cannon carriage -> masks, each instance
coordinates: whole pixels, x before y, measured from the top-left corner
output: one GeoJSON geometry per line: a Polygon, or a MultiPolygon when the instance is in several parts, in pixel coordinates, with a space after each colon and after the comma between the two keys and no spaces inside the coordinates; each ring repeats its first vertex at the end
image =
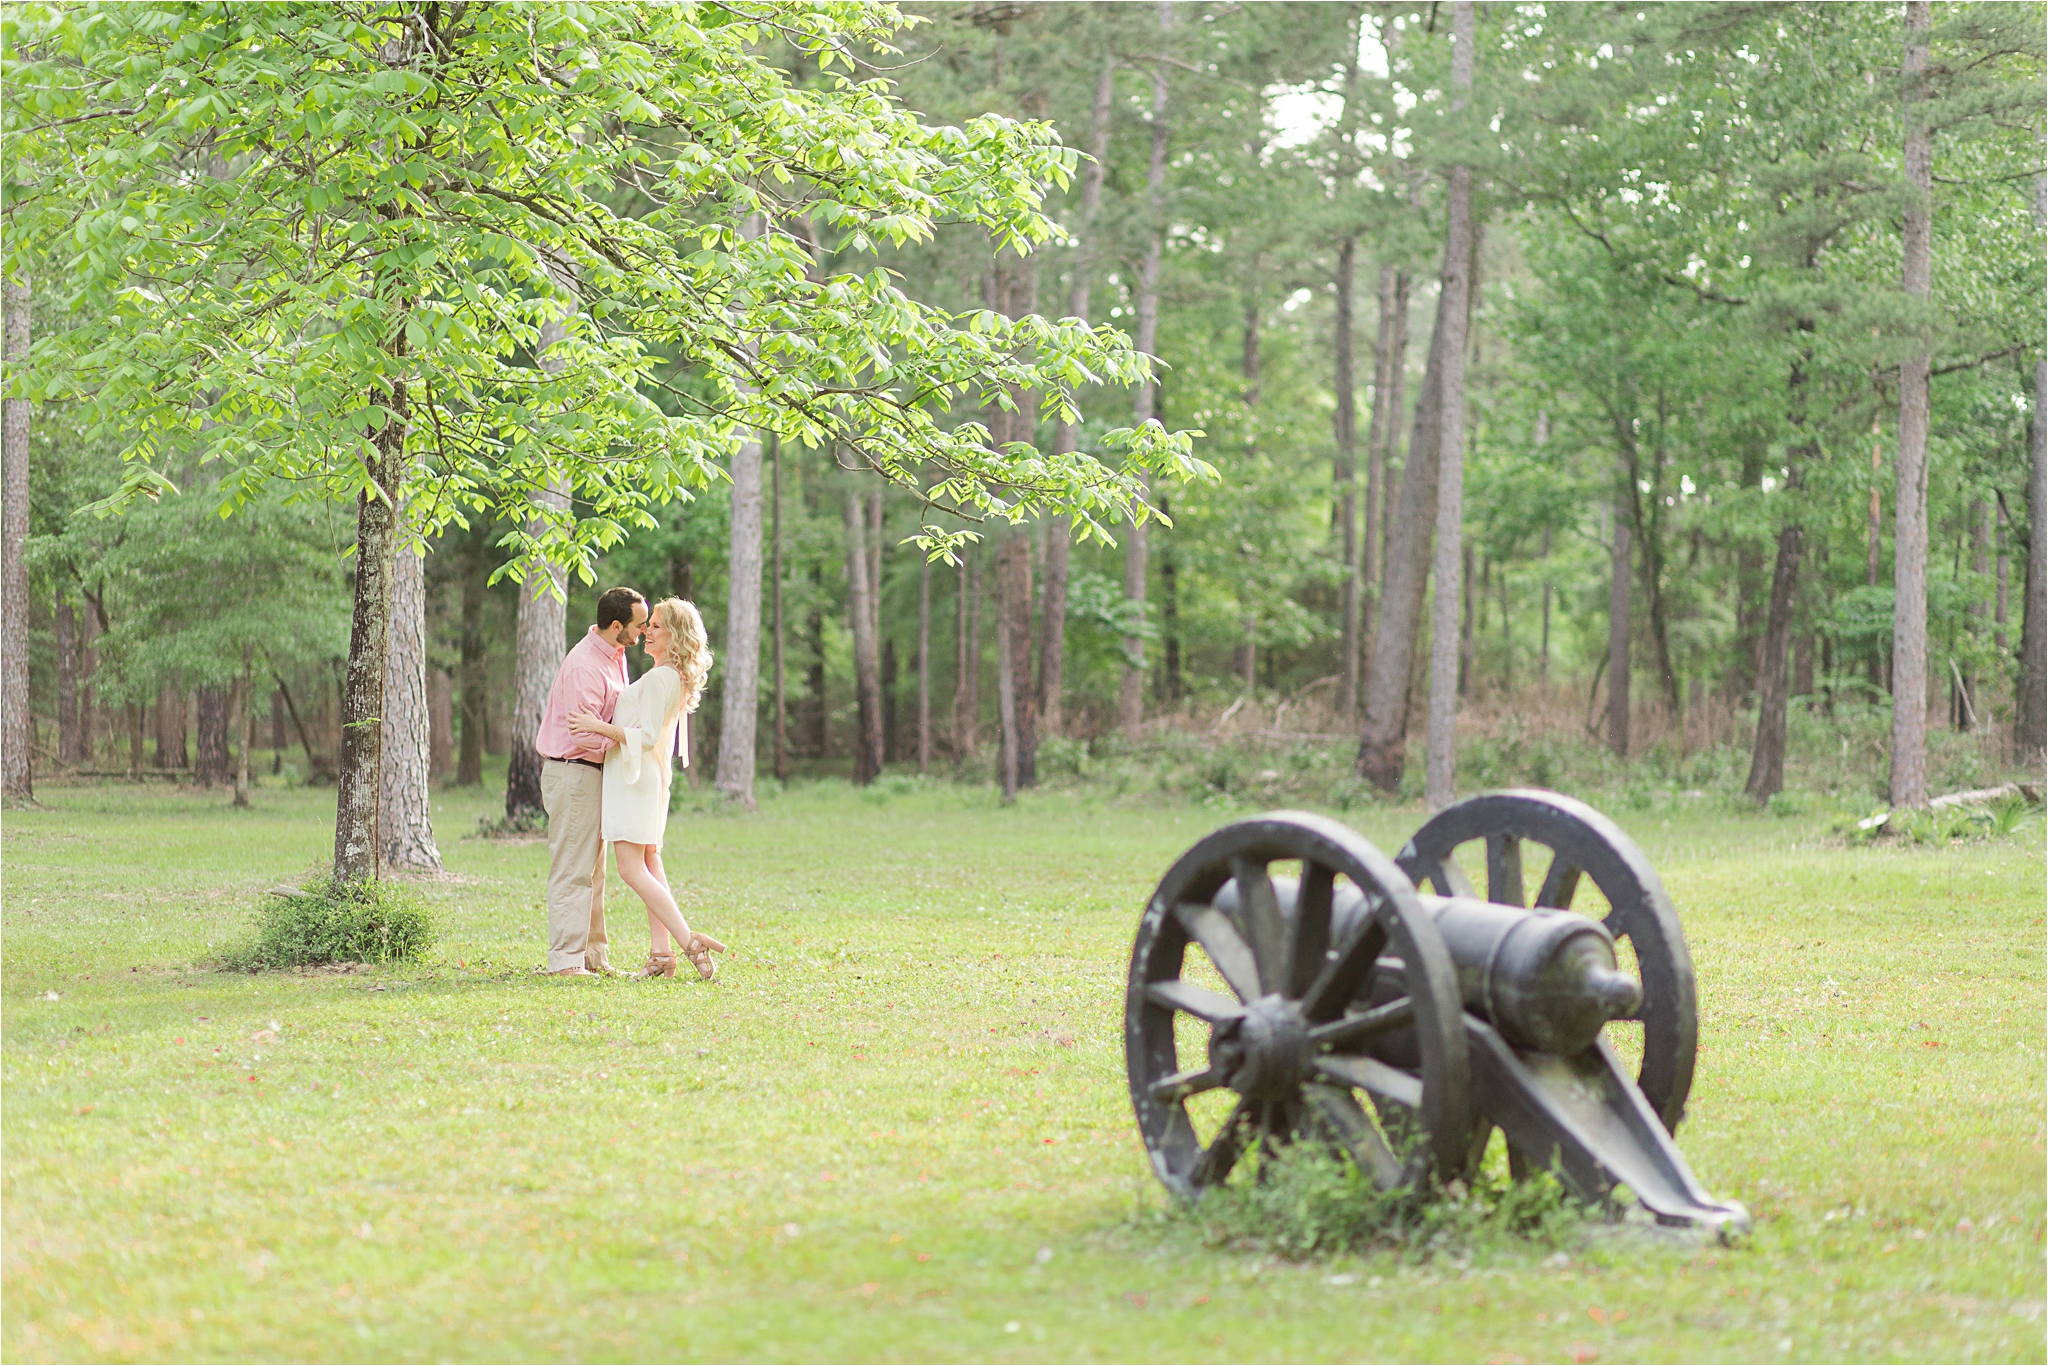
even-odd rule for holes
{"type": "Polygon", "coordinates": [[[1478,796],[1437,813],[1392,860],[1344,824],[1311,813],[1279,812],[1227,825],[1200,841],[1169,869],[1143,914],[1134,945],[1126,1007],[1127,1067],[1140,1132],[1160,1181],[1186,1197],[1222,1183],[1253,1142],[1327,1141],[1343,1151],[1384,1190],[1464,1177],[1500,1129],[1516,1176],[1547,1169],[1581,1200],[1608,1202],[1622,1185],[1662,1224],[1699,1226],[1728,1237],[1749,1227],[1741,1205],[1716,1200],[1701,1187],[1672,1141],[1691,1086],[1698,1042],[1693,969],[1671,900],[1639,848],[1593,808],[1554,793],[1526,789],[1478,796]],[[1211,1090],[1227,1092],[1229,1108],[1205,1140],[1188,1112],[1188,1101],[1211,1090]],[[1626,1069],[1607,1035],[1615,1027],[1641,1030],[1640,1064],[1626,1069]],[[1464,846],[1483,846],[1486,890],[1479,896],[1456,857],[1464,846]],[[1190,977],[1191,948],[1209,961],[1228,996],[1190,977]],[[1532,853],[1550,852],[1531,899],[1532,853]]]}

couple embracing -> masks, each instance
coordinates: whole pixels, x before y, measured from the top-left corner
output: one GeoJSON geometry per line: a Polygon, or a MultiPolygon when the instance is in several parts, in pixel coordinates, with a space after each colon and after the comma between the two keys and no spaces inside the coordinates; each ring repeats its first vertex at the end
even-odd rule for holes
{"type": "Polygon", "coordinates": [[[674,976],[678,953],[707,981],[716,974],[711,954],[725,945],[688,927],[671,892],[661,859],[675,754],[688,764],[687,717],[698,706],[713,659],[700,615],[692,603],[672,597],[652,606],[632,588],[615,587],[599,596],[596,622],[563,660],[533,742],[542,762],[542,799],[548,818],[549,873],[547,887],[548,971],[561,977],[610,972],[603,903],[605,845],[613,846],[620,876],[646,905],[651,953],[639,976],[674,976]],[[629,679],[625,652],[640,643],[651,666],[637,681],[629,679]]]}

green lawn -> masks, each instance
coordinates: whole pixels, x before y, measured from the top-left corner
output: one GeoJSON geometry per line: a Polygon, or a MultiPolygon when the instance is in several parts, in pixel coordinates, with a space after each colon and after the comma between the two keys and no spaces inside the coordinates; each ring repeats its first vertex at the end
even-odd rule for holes
{"type": "MultiPolygon", "coordinates": [[[[332,791],[261,790],[246,813],[216,794],[45,786],[42,809],[4,816],[4,1354],[7,1359],[1580,1359],[2042,1360],[2044,1353],[2044,882],[2041,822],[2010,842],[1916,850],[1835,848],[1815,820],[1618,814],[1656,861],[1684,916],[1701,984],[1703,1057],[1681,1146],[1711,1191],[1747,1202],[1757,1231],[1734,1250],[1595,1238],[1561,1258],[1537,1245],[1413,1265],[1386,1256],[1296,1264],[1206,1245],[1170,1220],[1134,1137],[1120,1047],[1123,978],[1138,909],[1166,864],[1224,814],[1048,795],[1002,811],[987,791],[947,788],[865,795],[823,784],[769,799],[755,818],[683,813],[671,825],[669,868],[692,920],[735,946],[718,982],[559,981],[532,975],[542,955],[543,846],[461,839],[495,793],[440,794],[441,843],[453,876],[427,888],[448,929],[428,963],[398,972],[225,977],[193,968],[210,945],[239,934],[263,888],[305,873],[331,842],[332,791]]],[[[646,945],[638,904],[613,885],[614,956],[630,967],[646,945]]],[[[1348,817],[1390,853],[1422,820],[1416,810],[1348,817]]]]}

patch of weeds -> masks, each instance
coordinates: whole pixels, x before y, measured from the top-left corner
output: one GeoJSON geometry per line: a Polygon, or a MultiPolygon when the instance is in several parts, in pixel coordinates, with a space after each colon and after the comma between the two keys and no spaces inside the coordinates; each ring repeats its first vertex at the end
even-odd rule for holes
{"type": "Polygon", "coordinates": [[[390,963],[414,958],[434,942],[434,917],[424,898],[414,889],[383,880],[350,881],[331,877],[308,882],[296,893],[271,895],[257,914],[255,938],[219,952],[210,965],[220,970],[246,972],[341,963],[390,963]]]}
{"type": "Polygon", "coordinates": [[[541,808],[526,808],[513,815],[478,818],[473,837],[486,839],[523,838],[546,834],[548,822],[545,810],[541,808]]]}
{"type": "Polygon", "coordinates": [[[1547,1171],[1518,1182],[1507,1175],[1505,1157],[1487,1162],[1469,1185],[1461,1180],[1420,1192],[1405,1187],[1382,1191],[1358,1166],[1322,1143],[1301,1142],[1268,1149],[1255,1145],[1241,1161],[1239,1178],[1188,1203],[1178,1203],[1166,1217],[1190,1225],[1208,1246],[1269,1253],[1296,1260],[1387,1250],[1418,1260],[1462,1253],[1513,1238],[1555,1246],[1572,1239],[1590,1216],[1547,1171]]]}
{"type": "Polygon", "coordinates": [[[1769,798],[1766,808],[1770,814],[1781,819],[1795,818],[1804,815],[1807,809],[1805,801],[1796,794],[1780,790],[1769,798]]]}

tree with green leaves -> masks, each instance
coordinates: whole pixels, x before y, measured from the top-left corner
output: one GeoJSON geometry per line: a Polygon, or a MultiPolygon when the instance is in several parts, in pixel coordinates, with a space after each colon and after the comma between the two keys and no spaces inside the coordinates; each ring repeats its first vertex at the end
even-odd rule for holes
{"type": "MultiPolygon", "coordinates": [[[[1064,510],[1087,537],[1146,514],[1139,475],[1199,473],[1188,443],[1151,424],[1123,432],[1124,463],[992,446],[980,426],[938,420],[954,395],[1031,390],[1064,415],[1075,383],[1143,381],[1148,365],[1114,330],[976,312],[964,324],[906,295],[882,263],[817,281],[793,221],[815,222],[861,252],[882,253],[956,219],[1026,247],[1050,236],[1039,198],[1076,164],[1049,127],[987,115],[960,127],[927,127],[857,69],[907,19],[885,4],[833,3],[804,7],[390,3],[213,8],[178,3],[12,7],[0,28],[9,172],[6,278],[47,265],[67,275],[79,303],[71,327],[41,340],[21,393],[85,402],[103,430],[124,435],[124,499],[167,490],[174,456],[203,458],[230,513],[277,487],[356,504],[356,565],[334,860],[339,877],[375,875],[381,711],[394,559],[404,539],[487,514],[503,519],[515,580],[565,567],[587,579],[593,555],[653,520],[650,508],[709,485],[751,430],[846,448],[861,467],[977,519],[1064,510]],[[770,53],[818,65],[825,80],[796,84],[770,53]]],[[[940,551],[969,533],[932,529],[940,551]]]]}

